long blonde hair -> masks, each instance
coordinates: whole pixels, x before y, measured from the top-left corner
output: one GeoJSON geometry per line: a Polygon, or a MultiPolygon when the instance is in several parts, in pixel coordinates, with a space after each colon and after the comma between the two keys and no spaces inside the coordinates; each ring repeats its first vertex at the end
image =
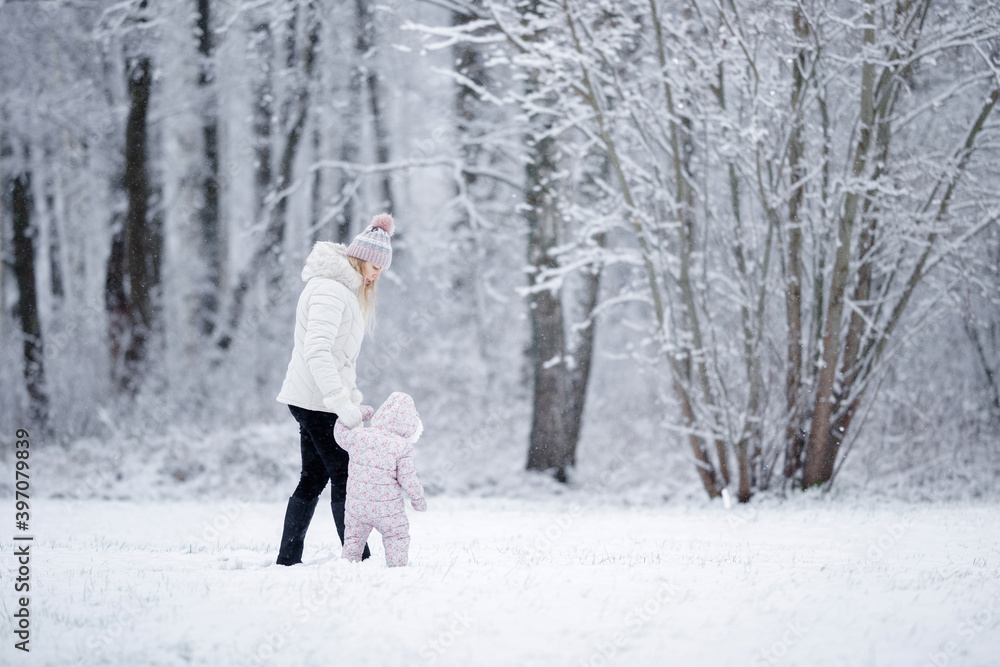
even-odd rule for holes
{"type": "Polygon", "coordinates": [[[352,267],[362,276],[361,285],[358,290],[357,295],[361,311],[365,324],[365,329],[370,337],[374,338],[376,302],[376,281],[366,285],[364,281],[363,265],[364,260],[358,258],[353,256],[348,256],[347,258],[352,267]]]}

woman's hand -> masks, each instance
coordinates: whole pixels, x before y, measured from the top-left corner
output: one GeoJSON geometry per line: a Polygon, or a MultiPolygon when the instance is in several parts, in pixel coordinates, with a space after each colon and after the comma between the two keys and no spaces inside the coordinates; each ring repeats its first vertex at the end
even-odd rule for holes
{"type": "Polygon", "coordinates": [[[362,415],[358,407],[349,402],[348,406],[338,413],[338,420],[343,422],[347,427],[353,429],[362,424],[362,415]]]}
{"type": "Polygon", "coordinates": [[[362,415],[360,409],[352,403],[349,396],[346,392],[327,397],[323,401],[326,408],[337,415],[339,420],[347,427],[352,429],[358,426],[362,423],[362,415]]]}

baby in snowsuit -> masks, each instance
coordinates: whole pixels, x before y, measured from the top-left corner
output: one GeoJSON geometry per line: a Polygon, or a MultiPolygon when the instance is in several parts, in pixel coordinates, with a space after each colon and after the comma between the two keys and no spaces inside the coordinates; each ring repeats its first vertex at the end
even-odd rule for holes
{"type": "Polygon", "coordinates": [[[338,420],[335,427],[335,441],[350,454],[346,495],[343,557],[349,561],[360,562],[363,549],[373,528],[381,533],[388,566],[406,566],[408,561],[409,524],[405,513],[403,491],[408,495],[415,511],[427,511],[423,488],[418,478],[413,459],[413,445],[419,437],[423,428],[412,398],[407,394],[395,391],[373,415],[370,407],[362,406],[363,420],[371,419],[370,426],[350,429],[338,420]]]}

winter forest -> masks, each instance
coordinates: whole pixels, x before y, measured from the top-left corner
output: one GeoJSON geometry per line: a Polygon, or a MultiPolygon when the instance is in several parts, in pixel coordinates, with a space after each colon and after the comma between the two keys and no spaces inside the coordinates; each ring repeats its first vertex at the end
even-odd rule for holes
{"type": "MultiPolygon", "coordinates": [[[[963,527],[963,556],[941,556],[977,603],[928,616],[915,604],[906,626],[923,628],[927,645],[911,645],[900,622],[881,620],[888,644],[840,648],[819,608],[783,602],[739,628],[729,653],[716,653],[693,626],[679,649],[659,626],[686,623],[685,610],[632,619],[626,610],[651,599],[662,609],[691,598],[710,620],[712,605],[674,573],[637,573],[675,548],[635,541],[612,572],[586,585],[634,590],[627,606],[584,621],[562,606],[550,632],[571,628],[576,649],[503,642],[473,605],[493,594],[487,584],[434,592],[434,615],[386,649],[350,644],[373,664],[655,664],[670,649],[680,664],[985,664],[1000,643],[1000,571],[995,557],[1000,448],[1000,4],[996,0],[0,0],[0,387],[1,496],[14,508],[17,433],[31,433],[31,492],[41,539],[104,562],[128,552],[140,571],[162,555],[195,554],[175,571],[249,569],[266,578],[281,529],[280,512],[299,475],[299,428],[276,397],[288,365],[303,263],[316,241],[348,243],[380,212],[396,218],[393,264],[379,281],[376,325],[358,360],[358,387],[374,407],[396,390],[412,394],[425,428],[414,455],[431,511],[413,518],[413,556],[428,591],[445,575],[477,581],[473,527],[482,515],[543,555],[498,549],[496,568],[579,568],[609,551],[600,533],[659,525],[666,541],[684,524],[701,546],[679,551],[686,568],[724,562],[711,521],[729,531],[720,548],[738,562],[749,535],[768,540],[777,567],[793,567],[777,543],[800,531],[823,558],[838,551],[830,536],[851,532],[859,561],[840,573],[866,582],[859,599],[833,590],[833,615],[904,605],[916,594],[950,599],[940,584],[879,588],[877,573],[922,562],[916,552],[940,550],[944,524],[963,527]],[[179,538],[156,537],[146,523],[175,522],[179,538]],[[472,595],[468,623],[450,595],[472,595]],[[967,642],[959,625],[967,617],[981,621],[967,642]],[[181,528],[171,508],[199,516],[181,528]],[[104,512],[119,522],[102,534],[104,512]]],[[[34,610],[33,642],[56,655],[56,628],[73,627],[59,653],[101,664],[314,664],[324,645],[300,640],[341,612],[334,595],[263,653],[255,634],[203,647],[212,630],[186,628],[163,590],[149,591],[137,574],[119,587],[101,579],[98,588],[140,612],[100,611],[85,634],[70,619],[90,612],[82,597],[34,610]],[[107,633],[116,617],[124,639],[107,633]]],[[[278,595],[334,567],[338,592],[359,605],[374,581],[344,568],[328,514],[317,513],[312,566],[278,595]]],[[[515,625],[529,585],[518,578],[495,613],[515,625]]],[[[67,591],[85,574],[57,558],[48,564],[67,591]]],[[[381,598],[380,624],[409,607],[381,598]]],[[[237,584],[212,578],[219,594],[242,600],[237,584]]],[[[390,588],[404,581],[384,568],[369,575],[390,588]]],[[[13,591],[4,590],[4,616],[15,630],[13,591]]],[[[747,586],[741,604],[758,604],[768,591],[747,586]]],[[[237,613],[266,638],[249,603],[237,613]]],[[[717,581],[721,595],[747,581],[739,577],[717,581]]],[[[556,614],[541,596],[528,609],[556,614]]]]}

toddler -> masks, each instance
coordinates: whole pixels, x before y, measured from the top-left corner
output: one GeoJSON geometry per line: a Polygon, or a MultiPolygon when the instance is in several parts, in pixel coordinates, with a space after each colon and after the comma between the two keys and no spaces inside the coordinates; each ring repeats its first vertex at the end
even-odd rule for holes
{"type": "Polygon", "coordinates": [[[362,417],[370,421],[370,426],[350,429],[338,420],[335,427],[335,437],[338,444],[349,453],[343,557],[349,561],[360,562],[363,549],[373,528],[381,533],[388,566],[406,566],[408,561],[409,526],[404,507],[403,490],[408,495],[415,511],[427,511],[423,488],[418,478],[413,459],[413,445],[419,437],[423,428],[412,398],[407,394],[395,391],[373,415],[371,407],[362,406],[362,417]]]}

